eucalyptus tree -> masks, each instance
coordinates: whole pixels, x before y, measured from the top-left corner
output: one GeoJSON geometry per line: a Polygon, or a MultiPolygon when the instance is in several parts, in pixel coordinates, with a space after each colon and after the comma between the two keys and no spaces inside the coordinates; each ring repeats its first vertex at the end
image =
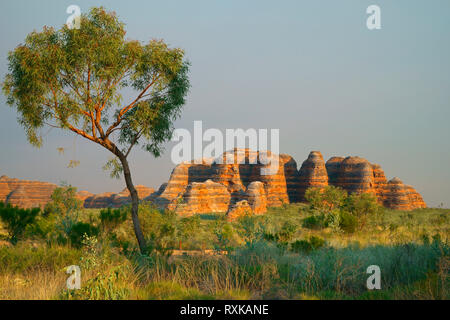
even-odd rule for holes
{"type": "Polygon", "coordinates": [[[81,15],[79,29],[72,29],[65,25],[58,30],[48,27],[39,32],[31,32],[21,44],[8,54],[9,70],[3,82],[3,90],[7,98],[7,103],[17,110],[19,123],[24,127],[29,143],[40,148],[43,142],[40,132],[43,127],[48,126],[70,131],[110,151],[114,156],[105,166],[111,170],[112,176],[123,175],[132,200],[132,218],[136,237],[141,251],[145,251],[145,242],[138,218],[138,194],[133,184],[128,159],[133,147],[139,145],[157,157],[163,150],[163,143],[171,138],[173,130],[173,121],[180,115],[190,85],[188,77],[189,65],[184,56],[184,51],[178,48],[171,48],[161,40],[151,40],[147,43],[127,39],[124,25],[113,12],[109,12],[102,8],[92,8],[89,13],[81,15]],[[125,102],[128,92],[132,92],[132,98],[125,102]]]}

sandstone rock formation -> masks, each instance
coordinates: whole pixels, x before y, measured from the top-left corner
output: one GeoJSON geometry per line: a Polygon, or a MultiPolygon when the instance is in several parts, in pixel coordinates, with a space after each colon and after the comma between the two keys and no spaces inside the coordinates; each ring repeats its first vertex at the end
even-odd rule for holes
{"type": "Polygon", "coordinates": [[[372,164],[374,189],[374,192],[380,204],[383,205],[384,201],[384,196],[387,184],[387,180],[385,176],[384,171],[382,170],[380,165],[376,164],[372,164]]]}
{"type": "Polygon", "coordinates": [[[167,207],[171,203],[177,200],[183,194],[190,183],[197,182],[203,182],[210,178],[212,173],[211,168],[211,164],[212,160],[203,160],[201,164],[191,163],[183,163],[176,166],[172,172],[168,183],[164,187],[160,186],[160,195],[156,197],[153,197],[155,204],[156,204],[162,207],[167,207]]]}
{"type": "Polygon", "coordinates": [[[329,180],[329,184],[340,187],[351,193],[371,193],[375,194],[380,204],[388,208],[399,210],[411,210],[419,208],[424,208],[427,206],[418,192],[410,186],[405,186],[400,179],[395,178],[387,182],[384,172],[379,164],[371,164],[365,159],[358,157],[349,157],[345,158],[339,157],[333,157],[328,160],[326,164],[329,180]]]}
{"type": "Polygon", "coordinates": [[[188,185],[185,192],[182,197],[180,202],[173,202],[168,205],[168,209],[173,210],[183,216],[190,216],[199,213],[224,213],[228,210],[231,198],[230,194],[225,186],[219,183],[213,182],[211,179],[204,182],[194,182],[188,185]]]}
{"type": "Polygon", "coordinates": [[[357,193],[361,193],[374,192],[374,176],[372,166],[367,160],[359,157],[348,157],[340,161],[334,157],[333,160],[330,164],[331,173],[333,177],[330,182],[331,185],[340,187],[346,190],[350,193],[356,192],[357,193]]]}
{"type": "Polygon", "coordinates": [[[89,192],[90,191],[83,190],[78,192],[77,193],[76,195],[79,200],[81,200],[84,204],[84,202],[86,199],[94,196],[95,195],[89,192]]]}
{"type": "Polygon", "coordinates": [[[6,176],[2,176],[0,179],[0,202],[9,203],[15,206],[18,206],[23,208],[44,207],[46,203],[50,201],[50,197],[57,185],[45,182],[22,180],[10,178],[6,176]]]}
{"type": "MultiPolygon", "coordinates": [[[[126,188],[119,193],[114,193],[110,192],[88,196],[84,198],[84,208],[107,208],[109,207],[114,208],[118,208],[122,206],[131,202],[131,198],[128,190],[126,188]]],[[[154,189],[141,185],[134,186],[138,192],[138,196],[140,200],[149,197],[153,192],[154,194],[154,189]]],[[[81,191],[83,192],[78,193],[78,198],[82,199],[86,195],[86,191],[81,191]]]]}
{"type": "MultiPolygon", "coordinates": [[[[397,177],[388,182],[381,167],[359,157],[332,157],[325,163],[320,151],[312,151],[298,171],[296,162],[290,155],[280,154],[273,171],[268,159],[274,161],[277,157],[269,152],[265,153],[252,151],[248,149],[233,149],[216,158],[183,163],[174,168],[168,182],[162,185],[157,192],[144,186],[136,186],[140,200],[149,200],[159,207],[174,210],[183,216],[198,213],[228,212],[231,217],[238,216],[244,209],[256,214],[266,213],[267,207],[278,206],[288,203],[303,201],[305,192],[309,187],[323,187],[329,185],[341,187],[350,193],[374,193],[380,204],[393,209],[409,210],[427,207],[421,196],[413,187],[403,184],[397,177]]],[[[48,202],[53,191],[57,186],[50,183],[12,179],[2,175],[0,179],[0,201],[27,208],[38,206],[42,207],[48,202]]],[[[129,192],[125,189],[119,193],[104,193],[95,195],[83,190],[76,195],[83,201],[86,208],[119,207],[130,202],[129,192]]]]}
{"type": "Polygon", "coordinates": [[[246,200],[241,200],[233,205],[230,209],[227,214],[227,219],[228,221],[232,221],[241,217],[245,215],[250,215],[252,214],[252,210],[250,206],[246,200]]]}
{"type": "Polygon", "coordinates": [[[405,187],[407,190],[410,201],[410,207],[411,209],[420,208],[426,208],[426,204],[424,201],[422,197],[413,187],[409,185],[405,185],[405,187]]]}
{"type": "Polygon", "coordinates": [[[384,205],[389,208],[393,209],[402,210],[410,210],[411,205],[408,191],[405,187],[403,183],[399,178],[395,177],[388,182],[384,197],[384,205]]]}
{"type": "Polygon", "coordinates": [[[299,176],[299,172],[297,169],[297,163],[291,156],[284,154],[280,154],[280,160],[284,167],[284,173],[286,181],[287,190],[289,201],[289,203],[294,203],[300,201],[299,191],[300,181],[299,176]]]}
{"type": "Polygon", "coordinates": [[[265,188],[263,183],[259,181],[253,181],[248,187],[246,193],[248,203],[251,209],[254,214],[261,214],[266,213],[267,209],[267,200],[265,188]]]}
{"type": "MultiPolygon", "coordinates": [[[[395,180],[389,184],[381,167],[359,157],[332,157],[325,163],[320,151],[312,151],[299,170],[295,161],[291,156],[283,154],[279,156],[278,170],[266,175],[261,174],[261,170],[270,168],[267,162],[261,161],[261,153],[245,149],[235,149],[225,153],[213,161],[204,161],[200,164],[193,164],[189,163],[178,165],[173,172],[167,186],[161,194],[152,196],[156,204],[163,207],[168,207],[179,198],[196,197],[191,195],[185,195],[188,185],[192,182],[202,182],[210,179],[225,186],[231,195],[230,210],[239,202],[246,200],[253,211],[265,212],[264,205],[254,204],[256,186],[249,188],[252,183],[259,182],[264,186],[266,207],[275,206],[280,206],[285,203],[304,201],[304,195],[308,187],[323,187],[329,185],[340,187],[351,193],[371,193],[375,194],[380,204],[390,208],[395,208],[407,210],[426,207],[421,196],[411,187],[396,187],[395,180]],[[404,196],[400,190],[404,190],[404,196]]],[[[197,200],[190,199],[195,204],[197,200]]],[[[269,153],[269,157],[275,156],[269,153]]],[[[262,197],[260,203],[264,202],[262,197]]]]}
{"type": "Polygon", "coordinates": [[[384,203],[383,203],[385,207],[397,210],[410,210],[418,208],[425,208],[426,205],[422,198],[415,189],[410,186],[404,184],[399,178],[395,177],[388,182],[386,188],[384,195],[384,203]]]}
{"type": "Polygon", "coordinates": [[[319,151],[312,151],[307,158],[303,163],[299,171],[299,175],[298,197],[301,202],[305,200],[304,196],[307,189],[311,187],[324,187],[328,185],[328,176],[327,171],[325,166],[325,162],[322,155],[319,151]]]}

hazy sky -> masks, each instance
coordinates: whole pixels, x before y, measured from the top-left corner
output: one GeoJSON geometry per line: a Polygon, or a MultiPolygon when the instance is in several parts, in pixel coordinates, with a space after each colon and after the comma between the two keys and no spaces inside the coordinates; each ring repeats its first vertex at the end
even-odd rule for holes
{"type": "MultiPolygon", "coordinates": [[[[450,1],[375,0],[241,1],[222,0],[186,1],[68,1],[54,0],[26,1],[22,0],[4,1],[0,1],[0,75],[2,80],[7,70],[7,53],[24,40],[28,33],[45,25],[59,27],[67,20],[66,7],[76,3],[84,13],[91,7],[101,5],[116,12],[127,25],[127,37],[144,41],[154,38],[163,38],[169,45],[184,48],[191,63],[191,91],[181,119],[176,122],[176,127],[192,130],[194,120],[202,120],[204,128],[280,128],[280,150],[295,157],[299,166],[311,150],[320,150],[326,160],[332,156],[358,155],[381,165],[389,179],[396,176],[417,188],[430,206],[450,204],[450,1]],[[374,3],[381,7],[382,30],[370,31],[366,28],[366,7],[374,3]]],[[[110,155],[99,146],[54,129],[47,133],[44,148],[38,149],[29,146],[22,128],[17,124],[15,111],[5,105],[5,97],[0,96],[0,175],[58,183],[65,181],[90,192],[119,191],[124,188],[123,180],[113,180],[101,168],[110,155]],[[81,161],[80,166],[74,169],[66,168],[71,159],[81,161]],[[56,147],[66,147],[65,155],[58,154],[56,147]]],[[[170,161],[171,144],[167,144],[167,153],[158,160],[138,149],[130,158],[135,183],[156,187],[167,180],[174,165],[170,161]]]]}

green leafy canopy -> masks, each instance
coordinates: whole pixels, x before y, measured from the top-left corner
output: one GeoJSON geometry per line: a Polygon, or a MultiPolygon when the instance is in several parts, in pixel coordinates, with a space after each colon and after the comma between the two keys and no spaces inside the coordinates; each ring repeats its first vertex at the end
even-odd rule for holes
{"type": "Polygon", "coordinates": [[[189,88],[188,72],[189,64],[185,59],[183,49],[171,48],[161,40],[151,40],[146,44],[133,40],[126,39],[124,25],[113,12],[109,12],[101,7],[91,9],[89,13],[82,15],[80,29],[70,29],[64,25],[59,31],[45,26],[41,32],[32,32],[26,38],[25,42],[9,53],[9,72],[4,79],[3,88],[8,104],[17,108],[20,123],[25,129],[29,142],[38,147],[43,143],[39,129],[47,125],[72,131],[107,148],[117,156],[126,158],[134,145],[141,143],[142,147],[158,157],[162,150],[162,143],[171,138],[174,120],[179,116],[189,88]],[[125,89],[135,93],[134,98],[124,103],[122,94],[125,89]]]}

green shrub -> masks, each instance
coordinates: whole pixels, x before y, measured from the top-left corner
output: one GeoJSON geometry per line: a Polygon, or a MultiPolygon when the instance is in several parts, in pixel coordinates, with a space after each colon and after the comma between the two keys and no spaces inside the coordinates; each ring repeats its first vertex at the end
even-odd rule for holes
{"type": "Polygon", "coordinates": [[[89,236],[89,237],[93,236],[97,236],[99,232],[98,228],[87,223],[82,222],[78,222],[73,225],[69,233],[69,238],[72,246],[79,248],[82,246],[85,235],[89,236]]]}
{"type": "Polygon", "coordinates": [[[305,194],[305,198],[310,204],[310,209],[318,212],[327,214],[334,210],[342,207],[347,197],[347,192],[339,187],[327,186],[322,188],[314,187],[307,189],[305,194]]]}
{"type": "Polygon", "coordinates": [[[36,219],[35,223],[31,224],[26,229],[26,236],[43,239],[45,240],[49,240],[56,230],[56,220],[53,215],[47,216],[39,215],[36,219]]]}
{"type": "Polygon", "coordinates": [[[304,253],[308,254],[315,250],[319,249],[325,245],[325,240],[319,237],[315,236],[311,236],[308,240],[298,240],[292,243],[291,244],[291,251],[298,253],[304,253]]]}
{"type": "Polygon", "coordinates": [[[224,224],[216,227],[215,232],[215,234],[217,238],[218,244],[217,249],[220,249],[227,250],[231,249],[231,245],[233,241],[234,235],[234,230],[232,226],[228,223],[224,224]]]}
{"type": "Polygon", "coordinates": [[[367,193],[359,194],[354,193],[348,196],[345,202],[344,208],[352,214],[356,218],[361,229],[364,227],[367,221],[368,217],[372,217],[377,215],[380,212],[381,208],[377,201],[376,195],[367,193]]]}
{"type": "Polygon", "coordinates": [[[298,253],[308,253],[312,251],[312,245],[306,240],[296,240],[295,242],[291,243],[291,251],[298,253]]]}
{"type": "Polygon", "coordinates": [[[77,198],[76,195],[77,189],[69,185],[63,185],[63,186],[56,188],[53,192],[51,196],[51,201],[47,203],[44,209],[44,215],[46,216],[51,214],[55,214],[59,216],[64,216],[73,212],[79,211],[82,207],[82,201],[77,198]]]}
{"type": "Polygon", "coordinates": [[[35,221],[40,211],[40,208],[26,209],[18,208],[11,205],[0,202],[0,218],[4,224],[8,232],[11,243],[16,244],[17,242],[23,235],[27,226],[32,225],[35,221]]]}
{"type": "Polygon", "coordinates": [[[347,233],[353,233],[356,231],[358,224],[358,220],[355,216],[348,212],[343,210],[340,213],[339,225],[340,229],[347,233]]]}
{"type": "Polygon", "coordinates": [[[100,212],[100,216],[101,226],[104,231],[109,232],[110,232],[115,229],[122,224],[126,220],[127,216],[127,211],[123,209],[113,209],[109,208],[107,209],[102,209],[100,212]]]}
{"type": "Polygon", "coordinates": [[[313,215],[303,219],[302,223],[302,227],[310,229],[320,229],[324,227],[325,225],[324,220],[324,216],[322,215],[313,215]]]}
{"type": "Polygon", "coordinates": [[[264,227],[257,217],[254,216],[244,215],[237,220],[237,228],[239,236],[245,241],[247,247],[251,247],[257,242],[263,238],[265,232],[264,227]]]}
{"type": "Polygon", "coordinates": [[[294,235],[297,230],[297,226],[291,222],[290,221],[286,221],[283,225],[280,231],[277,233],[277,237],[279,241],[283,242],[287,242],[291,241],[294,235]]]}

